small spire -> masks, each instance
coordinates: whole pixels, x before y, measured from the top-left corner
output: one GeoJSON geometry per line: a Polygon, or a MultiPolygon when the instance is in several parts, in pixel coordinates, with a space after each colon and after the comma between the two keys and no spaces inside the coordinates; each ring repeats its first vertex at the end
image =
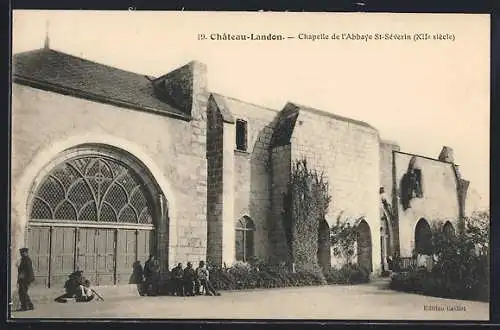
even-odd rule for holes
{"type": "Polygon", "coordinates": [[[50,47],[49,30],[49,22],[47,19],[46,24],[46,29],[45,33],[46,32],[45,36],[44,47],[45,49],[49,49],[50,47]]]}

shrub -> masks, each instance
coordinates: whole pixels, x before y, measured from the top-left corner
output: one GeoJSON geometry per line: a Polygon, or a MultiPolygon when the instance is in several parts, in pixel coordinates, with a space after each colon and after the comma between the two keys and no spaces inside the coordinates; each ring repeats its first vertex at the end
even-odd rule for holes
{"type": "Polygon", "coordinates": [[[369,271],[364,268],[356,264],[347,264],[339,268],[332,268],[325,273],[325,277],[328,284],[356,284],[365,283],[369,282],[370,277],[369,275],[369,271]]]}
{"type": "MultiPolygon", "coordinates": [[[[216,266],[208,260],[207,265],[210,272],[210,280],[216,290],[239,290],[261,288],[277,288],[297,286],[302,286],[325,285],[326,283],[323,274],[319,271],[301,270],[294,273],[284,264],[272,264],[261,261],[255,260],[249,263],[241,262],[236,262],[230,267],[224,267],[216,266]]],[[[161,286],[161,294],[172,294],[173,288],[169,277],[161,286]]]]}
{"type": "Polygon", "coordinates": [[[489,301],[489,285],[484,283],[475,283],[471,286],[464,282],[454,281],[447,281],[443,274],[435,271],[428,271],[425,269],[419,269],[395,274],[392,278],[390,284],[390,288],[395,290],[422,294],[446,298],[470,300],[489,301]]]}
{"type": "Polygon", "coordinates": [[[253,265],[242,263],[235,263],[231,268],[213,268],[211,272],[210,278],[214,286],[218,290],[230,290],[243,289],[266,288],[273,288],[297,286],[302,286],[321,285],[326,284],[322,273],[310,271],[299,271],[294,273],[288,270],[285,266],[268,264],[253,265]]]}
{"type": "Polygon", "coordinates": [[[435,264],[430,271],[423,269],[411,270],[405,273],[399,273],[394,275],[391,281],[390,287],[396,290],[419,293],[448,298],[474,300],[489,301],[489,240],[488,223],[489,215],[483,212],[474,214],[471,218],[466,218],[463,232],[457,237],[446,236],[441,229],[441,225],[435,226],[433,240],[435,264]]]}

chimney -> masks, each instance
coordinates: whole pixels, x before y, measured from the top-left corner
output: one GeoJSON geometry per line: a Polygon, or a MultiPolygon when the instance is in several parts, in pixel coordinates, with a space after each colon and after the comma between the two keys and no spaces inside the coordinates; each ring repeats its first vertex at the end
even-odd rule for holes
{"type": "Polygon", "coordinates": [[[441,161],[445,162],[454,163],[453,150],[451,147],[445,146],[443,147],[438,159],[441,161]]]}
{"type": "Polygon", "coordinates": [[[187,64],[168,73],[158,78],[153,81],[154,91],[156,96],[163,101],[172,105],[193,118],[199,118],[203,109],[200,109],[199,103],[205,101],[205,104],[208,100],[208,96],[206,70],[206,66],[202,63],[196,61],[192,61],[187,64]]]}

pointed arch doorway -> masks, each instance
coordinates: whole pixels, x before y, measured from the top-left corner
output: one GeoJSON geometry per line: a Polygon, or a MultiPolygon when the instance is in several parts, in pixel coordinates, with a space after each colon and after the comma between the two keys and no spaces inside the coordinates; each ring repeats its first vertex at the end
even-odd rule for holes
{"type": "Polygon", "coordinates": [[[318,247],[317,256],[318,262],[321,268],[325,271],[331,269],[331,253],[330,232],[330,228],[326,220],[322,219],[320,222],[318,230],[318,247]]]}
{"type": "Polygon", "coordinates": [[[426,219],[422,218],[416,223],[415,229],[415,238],[414,236],[415,244],[415,253],[418,255],[432,255],[433,253],[432,235],[432,231],[430,226],[426,219]]]}
{"type": "Polygon", "coordinates": [[[370,274],[373,270],[372,257],[372,242],[371,231],[369,226],[366,220],[362,219],[357,226],[357,261],[359,266],[365,268],[370,274]]]}
{"type": "Polygon", "coordinates": [[[36,275],[35,285],[52,287],[63,285],[68,275],[75,270],[82,270],[94,285],[113,285],[129,283],[133,263],[137,260],[144,262],[150,254],[158,254],[158,235],[161,222],[166,221],[166,211],[162,211],[160,199],[164,199],[158,187],[142,163],[126,152],[102,146],[89,146],[68,151],[47,166],[45,173],[34,185],[33,193],[30,197],[27,242],[33,262],[34,271],[36,275]]]}

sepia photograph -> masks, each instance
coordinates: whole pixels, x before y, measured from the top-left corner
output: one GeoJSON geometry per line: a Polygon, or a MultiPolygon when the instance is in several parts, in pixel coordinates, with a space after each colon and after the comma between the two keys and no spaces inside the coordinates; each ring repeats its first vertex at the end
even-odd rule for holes
{"type": "Polygon", "coordinates": [[[143,11],[130,7],[122,11],[58,10],[14,10],[12,16],[10,212],[9,317],[10,321],[58,319],[259,320],[486,321],[490,319],[490,15],[481,14],[334,13],[143,11]]]}

